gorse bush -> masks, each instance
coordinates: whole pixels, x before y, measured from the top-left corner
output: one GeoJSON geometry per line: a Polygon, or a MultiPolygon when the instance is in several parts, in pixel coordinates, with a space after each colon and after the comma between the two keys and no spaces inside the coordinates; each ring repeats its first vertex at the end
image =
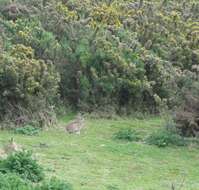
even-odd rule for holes
{"type": "Polygon", "coordinates": [[[34,51],[31,47],[26,47],[23,45],[17,45],[12,48],[10,54],[6,53],[1,56],[0,69],[1,67],[0,74],[1,98],[7,106],[10,102],[11,105],[15,103],[14,101],[18,102],[21,104],[29,105],[31,100],[31,96],[39,96],[44,98],[48,101],[51,101],[57,94],[58,83],[59,79],[58,75],[54,69],[54,66],[50,63],[48,64],[41,60],[34,59],[34,51]],[[9,102],[8,101],[9,98],[9,102]]]}
{"type": "Polygon", "coordinates": [[[10,39],[12,43],[18,44],[22,44],[33,49],[34,49],[35,57],[39,58],[43,60],[53,60],[56,54],[59,53],[61,47],[55,38],[55,37],[52,32],[45,31],[45,30],[42,26],[40,21],[35,19],[30,20],[26,18],[22,18],[17,20],[16,19],[15,23],[9,22],[7,23],[9,27],[9,29],[7,32],[11,39],[10,39]],[[14,33],[16,35],[11,35],[14,33]]]}
{"type": "Polygon", "coordinates": [[[183,138],[178,134],[174,131],[163,129],[165,130],[161,129],[163,130],[159,130],[151,134],[146,140],[147,143],[151,145],[155,145],[159,147],[176,146],[185,146],[186,144],[186,142],[184,138],[183,138]]]}
{"type": "Polygon", "coordinates": [[[130,141],[136,141],[140,140],[140,137],[137,131],[130,129],[123,129],[114,134],[114,138],[119,140],[130,141]]]}
{"type": "Polygon", "coordinates": [[[18,115],[16,110],[20,107],[27,109],[26,116],[38,111],[37,117],[47,118],[45,113],[61,99],[65,105],[70,106],[76,109],[91,112],[98,110],[109,110],[114,113],[127,114],[137,111],[143,111],[153,113],[159,112],[162,105],[172,108],[178,104],[175,97],[182,96],[180,92],[185,84],[183,80],[185,73],[189,72],[189,75],[197,75],[199,70],[198,33],[199,4],[197,0],[185,1],[150,1],[146,0],[134,1],[129,0],[97,1],[88,0],[83,2],[78,0],[65,1],[61,0],[52,1],[32,0],[33,1],[17,0],[13,2],[2,0],[0,4],[0,83],[0,114],[2,119],[7,114],[18,115]]]}
{"type": "Polygon", "coordinates": [[[194,82],[188,87],[190,88],[185,88],[184,97],[182,101],[181,100],[182,103],[180,107],[176,110],[174,118],[176,124],[176,128],[181,132],[179,133],[183,136],[190,137],[198,137],[199,135],[199,82],[194,82]]]}
{"type": "Polygon", "coordinates": [[[29,136],[40,134],[38,133],[42,130],[38,128],[31,125],[24,125],[26,126],[15,128],[14,131],[15,133],[20,134],[27,135],[31,135],[29,136]]]}
{"type": "MultiPolygon", "coordinates": [[[[184,15],[179,13],[185,12],[183,3],[168,1],[164,3],[143,1],[140,5],[127,1],[119,1],[115,0],[109,3],[104,1],[100,4],[87,1],[87,8],[83,11],[79,1],[57,3],[57,5],[46,6],[46,11],[53,10],[54,16],[53,18],[45,20],[45,24],[60,39],[60,43],[65,53],[66,60],[60,65],[59,70],[61,70],[61,92],[63,99],[80,109],[85,109],[87,112],[100,107],[111,106],[118,112],[125,107],[127,114],[131,109],[135,109],[149,110],[154,112],[158,111],[158,107],[162,101],[172,104],[172,98],[179,87],[174,79],[182,72],[186,69],[191,70],[191,66],[198,62],[198,54],[195,50],[192,40],[197,42],[197,38],[190,40],[190,44],[186,44],[188,34],[181,29],[188,27],[191,23],[184,21],[184,15]],[[54,31],[51,22],[57,26],[57,32],[54,31]],[[64,17],[70,13],[74,16],[67,18],[64,17]],[[82,18],[82,11],[88,16],[82,18]],[[62,20],[57,25],[56,20],[62,20]]],[[[198,5],[190,3],[190,20],[195,20],[196,10],[191,11],[191,4],[194,7],[198,5]]]]}
{"type": "Polygon", "coordinates": [[[44,176],[43,168],[37,163],[37,161],[32,158],[32,156],[31,152],[27,151],[20,151],[22,152],[17,152],[8,156],[6,159],[0,161],[0,172],[4,174],[9,173],[13,173],[20,176],[21,178],[29,180],[33,182],[38,182],[42,180],[43,180],[44,176]]]}
{"type": "Polygon", "coordinates": [[[34,52],[32,48],[21,45],[17,45],[12,48],[11,53],[4,53],[0,55],[1,58],[0,61],[0,118],[10,114],[10,117],[13,118],[13,116],[20,116],[21,110],[25,109],[33,115],[38,112],[38,118],[39,116],[40,110],[47,109],[50,105],[54,104],[55,99],[58,95],[57,91],[58,87],[59,76],[54,67],[51,63],[46,63],[42,60],[38,60],[34,58],[34,52]]]}

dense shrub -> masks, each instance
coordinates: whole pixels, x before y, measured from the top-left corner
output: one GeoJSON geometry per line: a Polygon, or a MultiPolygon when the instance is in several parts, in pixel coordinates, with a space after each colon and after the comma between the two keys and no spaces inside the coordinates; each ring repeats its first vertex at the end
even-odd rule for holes
{"type": "Polygon", "coordinates": [[[40,129],[31,125],[24,125],[26,126],[15,128],[14,131],[15,133],[20,134],[33,136],[31,135],[37,135],[40,131],[40,129]]]}
{"type": "Polygon", "coordinates": [[[7,22],[7,28],[6,32],[9,37],[10,37],[10,41],[15,44],[22,44],[33,49],[34,49],[35,57],[46,61],[49,60],[54,61],[60,50],[60,46],[53,33],[49,32],[44,29],[39,21],[40,20],[34,19],[31,20],[26,18],[20,18],[22,19],[17,19],[15,23],[11,22],[7,22]]]}
{"type": "Polygon", "coordinates": [[[34,189],[36,190],[73,190],[72,186],[69,184],[63,181],[59,180],[55,178],[50,179],[49,181],[43,182],[41,185],[37,185],[39,186],[34,189]]]}
{"type": "Polygon", "coordinates": [[[155,145],[159,147],[174,146],[185,146],[186,144],[186,143],[185,139],[180,136],[180,135],[173,131],[168,130],[164,129],[166,130],[159,130],[151,134],[146,140],[147,143],[151,145],[155,145]]]}
{"type": "Polygon", "coordinates": [[[2,14],[6,19],[15,21],[16,20],[21,17],[25,16],[27,17],[29,12],[27,7],[26,6],[14,1],[12,3],[7,1],[1,0],[0,8],[2,13],[2,14]]]}
{"type": "Polygon", "coordinates": [[[8,173],[10,174],[1,174],[0,172],[0,190],[33,190],[33,187],[27,182],[26,182],[18,176],[14,174],[8,173]]]}
{"type": "Polygon", "coordinates": [[[21,178],[29,180],[33,182],[37,182],[41,181],[44,177],[43,169],[42,168],[32,157],[32,156],[31,152],[23,151],[19,152],[17,152],[8,156],[6,159],[0,161],[0,172],[5,174],[8,173],[13,173],[20,176],[21,178]]]}
{"type": "MultiPolygon", "coordinates": [[[[163,4],[156,2],[141,1],[140,5],[127,1],[115,1],[108,3],[104,1],[100,4],[88,2],[85,10],[82,9],[82,4],[77,1],[51,4],[45,7],[46,15],[49,15],[49,10],[53,11],[53,17],[46,18],[43,24],[56,35],[63,49],[64,53],[61,54],[67,59],[65,61],[62,57],[60,64],[61,80],[61,93],[64,100],[75,106],[79,109],[83,109],[89,111],[106,107],[113,107],[118,112],[129,113],[132,109],[149,110],[152,112],[157,112],[162,101],[164,101],[173,106],[172,98],[178,90],[179,87],[175,79],[178,73],[186,69],[190,70],[192,65],[197,64],[199,59],[190,38],[190,44],[186,42],[188,33],[182,28],[187,28],[190,24],[188,20],[184,21],[184,15],[177,12],[175,7],[178,7],[178,12],[184,12],[184,7],[183,3],[167,1],[163,4]],[[82,17],[82,13],[85,13],[86,18],[82,17]],[[54,25],[57,25],[55,32],[54,25]],[[182,35],[178,35],[180,31],[182,35]],[[171,14],[167,11],[170,10],[171,14]]],[[[191,12],[190,19],[195,20],[196,11],[192,12],[190,4],[189,11],[191,12]]],[[[194,41],[197,41],[194,35],[194,41]]]]}
{"type": "Polygon", "coordinates": [[[138,141],[140,138],[139,134],[135,130],[129,129],[123,129],[114,134],[114,138],[116,139],[128,141],[138,141]]]}
{"type": "Polygon", "coordinates": [[[174,119],[176,124],[177,129],[180,131],[181,135],[188,137],[192,136],[193,137],[198,137],[199,135],[199,83],[197,82],[191,84],[191,88],[186,89],[183,100],[181,105],[177,111],[176,111],[174,119]]]}
{"type": "MultiPolygon", "coordinates": [[[[179,80],[187,71],[191,74],[198,74],[199,69],[198,32],[199,4],[197,0],[185,1],[150,1],[146,0],[134,1],[129,0],[97,1],[86,0],[88,1],[73,0],[67,1],[17,0],[13,2],[2,0],[0,4],[0,37],[4,43],[0,45],[1,58],[0,65],[0,88],[4,89],[0,93],[0,111],[1,115],[9,110],[13,113],[17,113],[11,106],[15,108],[19,106],[30,108],[28,115],[41,105],[52,104],[56,102],[53,97],[57,97],[57,86],[59,86],[61,98],[66,105],[71,105],[75,108],[90,112],[98,110],[109,110],[114,113],[129,114],[135,111],[142,111],[154,113],[160,112],[161,105],[166,105],[172,108],[177,105],[175,97],[182,96],[180,92],[185,83],[179,80]],[[15,54],[10,52],[11,47],[20,47],[15,54]],[[27,65],[19,72],[15,67],[20,68],[19,63],[27,65]],[[59,85],[55,67],[61,76],[61,81],[59,85]],[[10,77],[8,91],[5,90],[8,80],[6,76],[10,77]],[[30,53],[24,53],[24,46],[26,52],[34,50],[35,56],[30,53]],[[21,79],[15,85],[13,81],[17,77],[21,79]],[[5,72],[5,64],[9,70],[5,72]],[[30,66],[34,64],[34,72],[30,66]]],[[[40,114],[49,109],[43,106],[40,114]]],[[[46,118],[45,114],[41,116],[46,118]]]]}
{"type": "Polygon", "coordinates": [[[17,45],[12,48],[11,53],[4,53],[0,55],[1,59],[0,60],[0,116],[3,117],[7,115],[21,116],[23,109],[32,114],[37,113],[38,116],[43,111],[55,103],[55,99],[59,96],[57,92],[58,86],[59,76],[55,70],[54,66],[50,63],[45,63],[44,61],[35,59],[34,56],[34,52],[32,48],[21,45],[17,45]]]}

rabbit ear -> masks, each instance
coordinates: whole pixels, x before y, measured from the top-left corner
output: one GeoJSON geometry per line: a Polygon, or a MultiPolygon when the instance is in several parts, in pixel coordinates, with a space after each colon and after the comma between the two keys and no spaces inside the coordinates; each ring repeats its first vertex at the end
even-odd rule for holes
{"type": "Polygon", "coordinates": [[[10,142],[13,143],[14,142],[14,138],[12,137],[11,136],[10,142]]]}

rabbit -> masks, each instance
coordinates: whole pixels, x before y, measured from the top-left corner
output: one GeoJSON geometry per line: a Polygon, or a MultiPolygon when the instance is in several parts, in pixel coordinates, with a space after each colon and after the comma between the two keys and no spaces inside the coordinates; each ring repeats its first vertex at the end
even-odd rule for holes
{"type": "Polygon", "coordinates": [[[0,159],[6,158],[7,156],[4,150],[2,149],[0,149],[0,159]]]}
{"type": "Polygon", "coordinates": [[[13,138],[10,139],[8,144],[4,146],[4,150],[6,154],[12,153],[15,152],[23,150],[22,149],[20,145],[19,147],[19,145],[15,143],[13,138]]]}
{"type": "Polygon", "coordinates": [[[84,118],[80,115],[78,115],[76,119],[72,122],[68,124],[65,128],[68,133],[80,134],[82,128],[84,128],[84,118]]]}

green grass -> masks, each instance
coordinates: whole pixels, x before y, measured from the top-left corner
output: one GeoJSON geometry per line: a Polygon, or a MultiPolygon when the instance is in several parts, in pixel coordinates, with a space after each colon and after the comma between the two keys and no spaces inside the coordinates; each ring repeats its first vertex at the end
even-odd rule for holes
{"type": "MultiPolygon", "coordinates": [[[[60,128],[52,129],[42,132],[37,136],[27,136],[16,134],[11,134],[11,132],[5,131],[0,132],[0,144],[2,145],[10,139],[10,137],[14,137],[15,141],[33,152],[41,164],[44,166],[47,177],[56,176],[67,181],[73,185],[75,190],[171,190],[171,183],[179,186],[184,179],[184,185],[180,190],[199,190],[199,152],[197,146],[181,147],[172,147],[160,148],[148,145],[142,142],[130,142],[118,141],[113,138],[113,134],[122,129],[131,127],[139,132],[142,136],[146,136],[160,127],[162,123],[161,118],[152,118],[145,120],[128,119],[110,120],[99,120],[87,119],[86,124],[86,128],[82,131],[81,135],[70,135],[66,133],[60,128]],[[44,143],[48,146],[40,146],[40,143],[44,143]]],[[[64,126],[72,117],[71,115],[60,120],[59,126],[64,126]]]]}

